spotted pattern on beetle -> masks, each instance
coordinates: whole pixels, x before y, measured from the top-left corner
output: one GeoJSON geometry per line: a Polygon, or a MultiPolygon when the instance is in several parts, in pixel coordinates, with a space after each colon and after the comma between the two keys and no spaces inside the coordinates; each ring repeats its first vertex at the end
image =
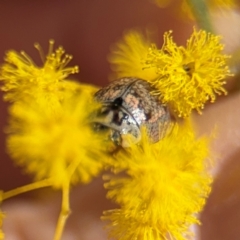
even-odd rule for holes
{"type": "Polygon", "coordinates": [[[152,95],[151,92],[155,89],[146,81],[138,78],[130,77],[126,77],[113,81],[107,86],[99,90],[95,95],[95,99],[103,105],[99,110],[94,120],[96,130],[106,129],[110,131],[110,139],[118,145],[127,146],[123,141],[123,137],[125,134],[129,134],[133,137],[135,144],[141,140],[141,126],[146,126],[148,136],[151,142],[158,142],[166,133],[171,120],[170,114],[167,106],[161,103],[157,96],[152,95]]]}

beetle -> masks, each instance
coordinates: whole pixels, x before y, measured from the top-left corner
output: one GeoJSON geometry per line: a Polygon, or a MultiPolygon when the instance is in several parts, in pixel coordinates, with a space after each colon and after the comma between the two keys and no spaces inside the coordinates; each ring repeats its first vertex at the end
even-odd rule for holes
{"type": "Polygon", "coordinates": [[[171,120],[170,113],[168,107],[161,102],[158,97],[152,94],[154,88],[145,80],[134,77],[124,77],[113,81],[107,86],[102,88],[95,93],[94,97],[97,102],[101,103],[101,107],[97,113],[94,120],[94,127],[96,131],[108,130],[110,139],[117,145],[121,145],[123,147],[128,147],[129,144],[123,139],[125,135],[131,136],[131,140],[133,143],[137,143],[142,139],[141,130],[141,126],[145,126],[147,131],[147,136],[152,143],[158,142],[166,133],[171,120]]]}

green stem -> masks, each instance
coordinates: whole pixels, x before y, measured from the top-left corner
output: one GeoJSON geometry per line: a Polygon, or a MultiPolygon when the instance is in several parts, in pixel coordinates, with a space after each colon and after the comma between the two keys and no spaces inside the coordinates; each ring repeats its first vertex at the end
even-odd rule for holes
{"type": "Polygon", "coordinates": [[[208,8],[206,1],[207,0],[188,0],[189,4],[190,5],[194,15],[200,27],[201,28],[209,32],[213,32],[213,28],[210,19],[208,8]]]}

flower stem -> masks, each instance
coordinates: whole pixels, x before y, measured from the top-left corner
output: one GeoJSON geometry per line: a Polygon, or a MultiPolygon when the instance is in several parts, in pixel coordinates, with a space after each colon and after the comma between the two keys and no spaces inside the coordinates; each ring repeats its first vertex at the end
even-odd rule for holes
{"type": "Polygon", "coordinates": [[[50,179],[46,179],[44,180],[32,183],[29,184],[24,186],[20,187],[14,189],[3,193],[2,197],[2,201],[15,196],[20,194],[34,190],[41,188],[48,187],[52,185],[52,183],[50,179]]]}
{"type": "Polygon", "coordinates": [[[209,15],[208,6],[207,8],[206,0],[188,0],[189,4],[191,7],[194,15],[200,27],[201,28],[209,32],[213,32],[213,30],[209,15]]]}
{"type": "Polygon", "coordinates": [[[62,188],[62,203],[60,215],[59,215],[56,229],[54,237],[54,240],[60,240],[62,236],[63,231],[68,217],[69,217],[70,213],[71,213],[69,201],[70,193],[70,181],[71,177],[74,173],[76,169],[79,164],[79,161],[75,161],[77,162],[74,162],[68,166],[68,172],[70,177],[68,182],[64,183],[63,187],[62,188]]]}
{"type": "Polygon", "coordinates": [[[66,223],[66,221],[71,212],[70,210],[69,201],[70,183],[67,183],[66,185],[65,183],[62,189],[62,205],[60,215],[59,215],[56,229],[54,237],[54,240],[60,240],[62,236],[63,231],[66,223]]]}

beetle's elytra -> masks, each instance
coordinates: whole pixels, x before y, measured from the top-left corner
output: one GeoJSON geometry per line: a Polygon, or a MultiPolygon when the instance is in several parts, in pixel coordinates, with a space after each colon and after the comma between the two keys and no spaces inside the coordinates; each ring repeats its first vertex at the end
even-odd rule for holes
{"type": "Polygon", "coordinates": [[[166,133],[166,131],[171,120],[170,114],[168,108],[163,104],[160,101],[157,97],[151,94],[151,91],[154,90],[148,82],[139,78],[129,77],[125,77],[120,79],[113,81],[107,86],[99,90],[95,95],[95,99],[103,105],[97,114],[94,120],[96,130],[106,129],[110,131],[110,139],[116,144],[127,148],[127,143],[124,142],[123,137],[126,134],[130,134],[135,143],[139,142],[141,138],[140,126],[146,126],[148,136],[151,142],[158,142],[166,133]]]}

